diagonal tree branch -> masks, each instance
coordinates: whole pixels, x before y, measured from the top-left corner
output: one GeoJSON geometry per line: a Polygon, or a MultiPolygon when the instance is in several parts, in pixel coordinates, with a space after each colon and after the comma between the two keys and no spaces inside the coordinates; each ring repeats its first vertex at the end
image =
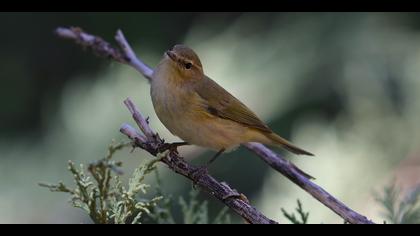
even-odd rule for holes
{"type": "Polygon", "coordinates": [[[243,146],[255,153],[265,162],[273,168],[289,179],[294,183],[307,192],[320,202],[329,208],[344,219],[347,222],[355,224],[373,224],[373,222],[369,220],[364,216],[354,211],[348,207],[343,203],[319,186],[314,183],[308,179],[307,174],[303,172],[299,169],[293,164],[279,155],[275,153],[263,145],[259,143],[248,143],[243,146]]]}
{"type": "MultiPolygon", "coordinates": [[[[354,211],[319,186],[311,181],[312,177],[301,170],[290,162],[261,144],[257,143],[247,143],[242,145],[258,155],[262,160],[310,194],[341,217],[347,222],[355,224],[371,224],[374,223],[364,216],[354,211]]],[[[143,75],[148,81],[152,80],[153,69],[141,61],[132,50],[124,36],[119,29],[115,38],[123,52],[110,46],[111,45],[99,37],[85,33],[80,28],[74,27],[71,28],[56,28],[56,34],[61,37],[75,40],[76,42],[84,47],[92,49],[94,53],[117,61],[124,64],[130,65],[143,75]]],[[[127,135],[133,139],[140,141],[135,141],[140,147],[146,143],[142,142],[148,138],[140,136],[137,132],[125,124],[122,128],[122,132],[128,131],[127,135]]],[[[173,169],[174,171],[188,177],[187,172],[178,172],[176,171],[180,169],[173,169]]],[[[143,131],[146,135],[148,131],[144,130],[143,131]]]]}
{"type": "Polygon", "coordinates": [[[81,28],[77,27],[73,27],[67,28],[60,27],[55,30],[55,32],[59,37],[75,40],[76,43],[82,45],[82,47],[91,49],[96,55],[112,59],[124,64],[126,64],[132,67],[142,74],[146,79],[150,81],[152,77],[153,69],[146,64],[138,58],[126,40],[122,32],[118,30],[115,38],[117,42],[122,50],[112,47],[112,45],[104,40],[100,37],[91,35],[84,32],[81,28]]]}

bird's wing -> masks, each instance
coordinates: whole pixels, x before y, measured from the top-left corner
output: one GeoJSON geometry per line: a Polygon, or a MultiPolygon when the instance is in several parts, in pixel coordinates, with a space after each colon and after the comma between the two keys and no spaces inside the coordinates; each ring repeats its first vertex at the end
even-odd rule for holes
{"type": "Polygon", "coordinates": [[[269,127],[264,124],[254,113],[241,102],[219,85],[211,79],[205,76],[201,82],[196,84],[195,89],[196,93],[202,98],[203,104],[209,113],[213,115],[224,119],[228,119],[239,123],[251,128],[255,128],[264,132],[270,133],[272,132],[269,127]]]}

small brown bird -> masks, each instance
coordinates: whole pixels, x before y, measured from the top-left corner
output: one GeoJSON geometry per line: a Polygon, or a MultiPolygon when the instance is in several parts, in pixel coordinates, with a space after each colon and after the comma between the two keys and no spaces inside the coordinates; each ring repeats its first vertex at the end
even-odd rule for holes
{"type": "Polygon", "coordinates": [[[296,154],[313,155],[313,154],[295,146],[275,133],[248,108],[241,102],[219,85],[204,74],[200,59],[192,49],[183,45],[176,45],[171,50],[166,51],[162,59],[154,71],[151,86],[151,97],[157,116],[170,132],[183,140],[187,143],[209,148],[218,151],[211,161],[226,150],[231,150],[243,143],[255,142],[282,147],[296,154]]]}

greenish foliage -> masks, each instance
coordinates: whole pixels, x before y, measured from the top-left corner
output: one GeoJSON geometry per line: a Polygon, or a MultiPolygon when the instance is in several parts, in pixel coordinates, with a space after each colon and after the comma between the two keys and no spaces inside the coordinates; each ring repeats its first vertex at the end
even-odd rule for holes
{"type": "Polygon", "coordinates": [[[163,197],[159,196],[149,199],[137,198],[140,193],[145,194],[149,185],[143,183],[145,176],[152,172],[156,168],[155,165],[160,159],[154,159],[136,168],[129,180],[128,187],[124,187],[118,174],[122,174],[120,167],[122,162],[116,162],[111,159],[114,153],[126,146],[130,145],[130,143],[121,143],[119,144],[111,144],[108,149],[108,155],[104,158],[94,163],[90,164],[88,169],[89,175],[85,173],[83,165],[78,168],[70,161],[68,165],[68,170],[72,173],[76,185],[73,189],[68,187],[64,183],[54,184],[40,184],[41,186],[49,188],[52,192],[63,192],[71,194],[71,202],[74,207],[81,208],[87,212],[94,223],[102,224],[111,223],[119,224],[124,223],[139,223],[143,213],[149,213],[151,208],[163,197]]]}
{"type": "MultiPolygon", "coordinates": [[[[106,157],[89,165],[87,175],[82,164],[78,169],[73,162],[69,161],[68,168],[74,179],[75,187],[71,188],[61,182],[57,184],[52,184],[40,183],[39,185],[47,188],[53,192],[61,192],[71,194],[70,202],[74,207],[83,209],[90,217],[95,224],[138,224],[149,219],[153,222],[170,224],[176,222],[172,212],[174,203],[172,196],[165,197],[161,187],[161,182],[156,167],[156,163],[160,161],[164,154],[136,168],[128,181],[128,185],[126,188],[119,177],[124,173],[120,170],[122,163],[112,160],[112,157],[115,152],[123,148],[131,145],[131,143],[110,144],[106,157]],[[145,196],[151,186],[144,183],[145,177],[154,172],[156,176],[156,194],[151,198],[146,198],[145,196]]],[[[181,223],[190,224],[230,223],[230,216],[227,212],[228,208],[223,208],[213,220],[209,219],[208,205],[207,201],[200,202],[197,198],[198,192],[194,190],[191,190],[188,203],[184,198],[180,197],[178,205],[182,209],[183,219],[181,223]]]]}
{"type": "Polygon", "coordinates": [[[299,199],[297,201],[297,208],[295,209],[298,215],[298,217],[294,214],[296,213],[288,213],[285,209],[281,208],[281,210],[283,214],[291,223],[296,224],[307,224],[308,222],[309,212],[305,212],[299,199]]]}
{"type": "Polygon", "coordinates": [[[226,212],[228,208],[226,207],[217,215],[214,221],[211,221],[208,216],[208,203],[209,202],[205,201],[201,203],[197,201],[197,197],[198,193],[197,191],[191,190],[189,195],[190,199],[188,203],[183,197],[180,197],[179,204],[181,205],[184,218],[184,223],[189,224],[206,224],[211,223],[215,224],[226,223],[230,223],[230,216],[226,212]]]}
{"type": "Polygon", "coordinates": [[[165,224],[172,224],[176,223],[191,224],[230,224],[231,222],[230,214],[227,213],[228,209],[227,207],[224,207],[216,216],[212,221],[209,216],[208,206],[208,202],[204,201],[200,202],[198,199],[198,191],[192,188],[189,194],[189,199],[187,200],[181,196],[177,203],[175,207],[173,197],[174,196],[163,193],[161,186],[163,184],[156,169],[156,192],[160,195],[165,197],[159,204],[155,206],[149,216],[153,220],[158,223],[165,224]],[[182,216],[182,220],[177,223],[173,214],[174,210],[173,209],[177,206],[181,208],[182,216]]]}
{"type": "Polygon", "coordinates": [[[389,223],[400,224],[420,224],[420,186],[410,190],[404,195],[402,194],[400,190],[394,183],[390,185],[385,187],[382,194],[376,194],[376,199],[385,209],[384,216],[388,221],[389,223]]]}

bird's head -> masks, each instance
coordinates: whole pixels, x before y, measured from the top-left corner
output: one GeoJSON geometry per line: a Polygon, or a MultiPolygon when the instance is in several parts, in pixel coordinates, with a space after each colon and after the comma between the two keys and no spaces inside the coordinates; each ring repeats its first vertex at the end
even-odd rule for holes
{"type": "Polygon", "coordinates": [[[178,44],[171,49],[165,52],[164,59],[163,57],[163,62],[166,66],[170,67],[174,74],[176,73],[175,77],[184,80],[195,80],[200,79],[204,75],[202,65],[200,60],[196,53],[190,48],[184,45],[178,44]]]}

